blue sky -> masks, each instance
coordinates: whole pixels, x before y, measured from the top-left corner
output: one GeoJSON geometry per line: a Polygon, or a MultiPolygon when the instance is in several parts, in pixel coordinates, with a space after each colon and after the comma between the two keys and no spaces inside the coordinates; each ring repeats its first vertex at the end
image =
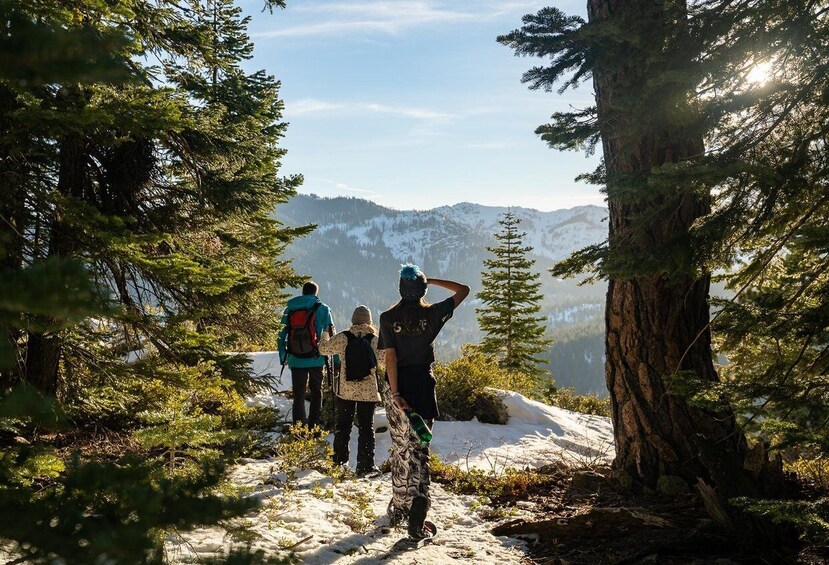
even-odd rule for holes
{"type": "MultiPolygon", "coordinates": [[[[520,81],[521,73],[541,60],[515,57],[510,49],[495,42],[496,36],[521,26],[521,16],[553,3],[522,0],[415,1],[401,0],[288,0],[288,9],[261,13],[262,0],[242,0],[242,5],[253,18],[249,32],[256,46],[251,68],[263,68],[281,80],[286,119],[291,124],[282,145],[288,150],[282,173],[302,173],[306,180],[300,191],[325,196],[343,195],[367,198],[396,209],[422,209],[465,201],[483,204],[525,206],[545,211],[604,201],[597,187],[573,181],[578,174],[595,168],[599,158],[551,150],[532,131],[555,111],[591,105],[592,90],[589,84],[563,94],[529,91],[520,81]]],[[[584,14],[584,1],[561,0],[553,4],[570,14],[584,14]]]]}

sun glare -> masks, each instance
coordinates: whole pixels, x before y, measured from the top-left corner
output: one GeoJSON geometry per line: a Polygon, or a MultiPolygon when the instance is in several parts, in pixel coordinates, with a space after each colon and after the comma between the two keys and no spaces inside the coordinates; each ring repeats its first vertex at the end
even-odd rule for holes
{"type": "Polygon", "coordinates": [[[769,81],[772,64],[769,62],[763,62],[754,65],[749,69],[745,79],[750,83],[760,86],[769,81]]]}

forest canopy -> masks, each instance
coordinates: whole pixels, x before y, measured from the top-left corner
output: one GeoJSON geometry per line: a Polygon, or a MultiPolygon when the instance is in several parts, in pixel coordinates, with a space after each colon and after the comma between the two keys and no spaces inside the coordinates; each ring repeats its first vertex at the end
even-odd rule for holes
{"type": "Polygon", "coordinates": [[[141,562],[161,559],[156,532],[177,524],[212,523],[247,510],[252,502],[210,494],[222,475],[222,452],[255,443],[252,432],[230,433],[256,414],[243,403],[244,395],[265,383],[251,374],[247,357],[227,353],[267,345],[275,337],[283,289],[300,280],[282,255],[287,244],[311,228],[285,228],[272,218],[273,208],[293,195],[302,178],[279,176],[284,130],[278,80],[263,71],[248,73],[241,68],[254,49],[246,33],[248,20],[230,0],[71,2],[1,0],[0,5],[0,211],[0,378],[1,538],[17,543],[14,550],[30,563],[62,557],[70,562],[92,562],[103,552],[118,560],[141,562]],[[44,513],[56,516],[50,535],[38,534],[44,513]]]}

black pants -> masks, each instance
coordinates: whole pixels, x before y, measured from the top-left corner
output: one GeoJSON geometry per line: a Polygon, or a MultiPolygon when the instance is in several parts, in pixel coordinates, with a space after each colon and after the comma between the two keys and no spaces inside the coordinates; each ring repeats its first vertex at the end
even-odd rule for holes
{"type": "Polygon", "coordinates": [[[358,447],[356,473],[367,473],[374,467],[375,445],[374,420],[375,402],[369,402],[345,400],[335,396],[336,416],[336,423],[334,441],[334,460],[335,464],[349,463],[349,445],[355,410],[357,415],[358,439],[358,447]]]}
{"type": "Polygon", "coordinates": [[[320,423],[320,419],[322,400],[323,367],[297,368],[291,368],[293,400],[292,419],[293,423],[302,422],[310,428],[320,423]],[[305,403],[306,385],[310,390],[310,410],[306,419],[305,403]]]}

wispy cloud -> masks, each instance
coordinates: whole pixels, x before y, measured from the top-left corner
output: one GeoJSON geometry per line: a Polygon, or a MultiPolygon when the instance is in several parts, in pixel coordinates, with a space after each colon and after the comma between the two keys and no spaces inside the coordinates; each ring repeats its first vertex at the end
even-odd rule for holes
{"type": "Polygon", "coordinates": [[[377,194],[373,191],[364,189],[356,188],[350,186],[345,183],[339,182],[334,182],[334,186],[338,189],[353,192],[369,194],[377,194]]]}
{"type": "Polygon", "coordinates": [[[339,110],[345,106],[343,104],[335,103],[314,99],[301,99],[287,104],[287,110],[292,115],[296,115],[318,113],[327,112],[339,110]]]}
{"type": "Polygon", "coordinates": [[[342,195],[343,192],[352,193],[357,193],[365,197],[376,198],[382,197],[382,195],[376,191],[362,188],[357,188],[343,182],[335,180],[322,178],[312,178],[307,180],[306,185],[310,184],[323,183],[323,187],[318,185],[316,191],[324,195],[342,195]]]}
{"type": "Polygon", "coordinates": [[[320,3],[298,7],[297,11],[307,12],[315,18],[321,16],[329,18],[323,21],[292,26],[260,33],[259,37],[289,37],[340,34],[351,34],[365,32],[378,32],[392,35],[410,28],[431,24],[474,20],[477,16],[473,13],[461,12],[449,9],[440,8],[432,2],[420,1],[368,1],[366,2],[346,2],[320,3]]]}
{"type": "Polygon", "coordinates": [[[509,148],[514,144],[508,142],[500,141],[493,141],[491,142],[477,142],[468,144],[467,147],[474,149],[495,150],[499,150],[509,148]]]}
{"type": "Polygon", "coordinates": [[[505,14],[524,11],[540,4],[536,1],[522,0],[506,1],[488,0],[481,2],[464,2],[464,10],[456,10],[456,3],[427,0],[414,1],[408,0],[369,0],[345,2],[317,2],[292,8],[297,12],[308,14],[309,22],[254,34],[254,37],[336,36],[375,33],[394,35],[409,29],[431,25],[481,21],[496,18],[505,14]]]}
{"type": "Polygon", "coordinates": [[[449,113],[441,112],[415,107],[401,107],[370,103],[362,105],[365,109],[372,112],[388,114],[426,120],[446,120],[456,117],[449,113]]]}
{"type": "Polygon", "coordinates": [[[456,116],[450,113],[437,111],[425,108],[417,107],[388,105],[376,103],[356,102],[352,103],[346,102],[332,102],[316,99],[301,99],[296,101],[286,103],[286,113],[289,117],[293,115],[314,114],[346,114],[350,115],[364,113],[383,114],[419,120],[434,121],[450,120],[456,116]]]}

